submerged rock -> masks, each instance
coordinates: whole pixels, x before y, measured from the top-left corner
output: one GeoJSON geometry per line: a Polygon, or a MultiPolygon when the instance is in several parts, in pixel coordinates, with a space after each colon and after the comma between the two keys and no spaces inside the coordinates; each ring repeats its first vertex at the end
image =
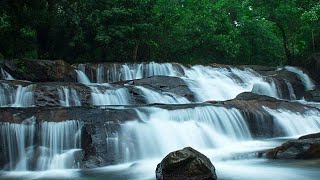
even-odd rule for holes
{"type": "Polygon", "coordinates": [[[301,137],[297,140],[293,140],[285,142],[285,143],[280,146],[273,149],[266,153],[266,157],[270,159],[315,159],[320,158],[320,133],[316,133],[318,134],[314,134],[306,135],[301,137]]]}
{"type": "Polygon", "coordinates": [[[156,171],[156,176],[157,180],[216,180],[217,178],[215,168],[212,164],[210,160],[204,155],[190,147],[187,147],[183,149],[169,153],[157,166],[156,171]]]}

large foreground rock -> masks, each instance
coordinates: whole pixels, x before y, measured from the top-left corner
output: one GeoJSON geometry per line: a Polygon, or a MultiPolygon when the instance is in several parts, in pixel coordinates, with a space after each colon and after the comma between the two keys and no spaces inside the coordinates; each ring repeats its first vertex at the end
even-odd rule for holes
{"type": "Polygon", "coordinates": [[[298,140],[293,140],[285,142],[285,143],[280,146],[273,149],[266,153],[266,157],[272,159],[315,159],[320,158],[320,133],[316,133],[318,134],[312,134],[300,137],[298,140]]]}
{"type": "Polygon", "coordinates": [[[157,166],[156,171],[156,176],[157,180],[216,180],[217,178],[215,168],[212,164],[210,160],[204,155],[190,147],[187,147],[183,149],[169,153],[157,166]]]}

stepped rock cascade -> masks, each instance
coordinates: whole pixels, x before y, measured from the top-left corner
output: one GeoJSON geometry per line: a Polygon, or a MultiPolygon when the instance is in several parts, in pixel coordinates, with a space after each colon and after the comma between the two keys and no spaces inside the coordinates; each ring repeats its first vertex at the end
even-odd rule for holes
{"type": "Polygon", "coordinates": [[[14,80],[14,78],[6,71],[2,68],[0,68],[1,72],[2,79],[9,80],[14,80]]]}
{"type": "Polygon", "coordinates": [[[145,99],[148,104],[157,103],[175,104],[185,104],[190,103],[190,101],[183,97],[180,97],[176,95],[173,93],[167,93],[161,94],[157,92],[150,89],[145,88],[141,86],[135,86],[135,88],[139,89],[143,94],[145,99]]]}
{"type": "Polygon", "coordinates": [[[318,111],[313,110],[309,110],[306,112],[302,114],[303,113],[294,112],[284,109],[279,109],[275,110],[268,108],[264,107],[265,110],[273,116],[276,123],[285,131],[287,137],[288,136],[299,136],[310,133],[315,133],[320,131],[320,112],[318,111]]]}
{"type": "Polygon", "coordinates": [[[283,69],[287,69],[285,70],[290,71],[298,75],[298,76],[301,80],[305,86],[305,87],[307,90],[311,90],[314,89],[315,85],[311,78],[305,73],[300,69],[296,67],[287,66],[283,69]]]}
{"type": "Polygon", "coordinates": [[[117,156],[117,159],[123,159],[123,162],[135,160],[162,156],[169,152],[189,145],[196,148],[213,148],[222,146],[226,143],[242,141],[251,139],[250,132],[244,119],[240,112],[236,109],[228,109],[221,107],[211,107],[197,107],[193,109],[168,110],[157,108],[144,108],[140,110],[137,110],[140,117],[135,121],[127,122],[121,126],[120,132],[110,132],[107,141],[108,146],[113,147],[112,152],[107,152],[117,156]]]}
{"type": "Polygon", "coordinates": [[[63,106],[67,107],[72,106],[81,106],[81,101],[78,95],[78,94],[75,89],[62,86],[58,91],[60,101],[60,105],[63,106]]]}
{"type": "Polygon", "coordinates": [[[22,73],[15,69],[17,62],[13,61],[1,64],[0,97],[0,157],[0,178],[19,179],[37,178],[44,179],[56,178],[63,173],[62,178],[81,179],[155,179],[155,167],[167,153],[190,146],[208,157],[217,169],[217,177],[223,179],[259,179],[264,172],[267,179],[294,179],[290,172],[298,172],[300,180],[306,174],[306,178],[319,176],[319,168],[312,165],[303,168],[313,167],[304,172],[296,171],[301,169],[300,165],[293,165],[283,168],[271,161],[265,162],[264,155],[259,159],[257,158],[267,150],[274,148],[286,140],[310,133],[320,132],[320,109],[311,102],[304,101],[303,96],[311,89],[315,88],[313,81],[303,70],[295,67],[280,68],[255,66],[201,65],[183,65],[176,63],[123,63],[79,64],[71,65],[61,60],[55,61],[45,60],[33,61],[29,60],[26,67],[37,67],[22,73]],[[4,70],[8,70],[13,76],[22,80],[15,80],[4,70]],[[33,177],[36,173],[41,175],[33,177]]]}
{"type": "Polygon", "coordinates": [[[0,83],[0,105],[1,107],[5,106],[18,107],[29,107],[33,105],[34,104],[33,97],[34,96],[33,91],[33,85],[24,86],[20,85],[15,86],[14,88],[5,83],[0,83]]]}
{"type": "MultiPolygon", "coordinates": [[[[231,99],[240,93],[245,92],[252,92],[277,98],[282,99],[288,98],[293,100],[296,96],[291,83],[288,79],[282,78],[281,79],[286,86],[282,86],[278,79],[273,78],[273,75],[263,75],[249,68],[224,67],[214,66],[207,66],[197,65],[188,67],[178,64],[163,63],[163,64],[151,62],[153,63],[127,64],[101,64],[95,65],[83,64],[79,64],[77,72],[79,82],[85,84],[90,84],[90,78],[92,83],[105,83],[128,80],[139,79],[158,75],[178,77],[183,79],[191,90],[193,91],[197,102],[202,102],[210,100],[226,100],[231,99]],[[285,95],[287,91],[290,95],[285,95]]],[[[299,69],[290,67],[288,71],[292,72],[300,78],[303,83],[307,82],[307,86],[312,86],[310,78],[299,69]]]]}
{"type": "Polygon", "coordinates": [[[77,164],[74,158],[74,153],[81,148],[81,122],[72,120],[63,122],[43,122],[39,124],[36,124],[34,116],[25,120],[22,124],[6,123],[0,123],[0,135],[5,148],[4,152],[5,154],[4,158],[8,158],[9,162],[5,167],[5,169],[18,171],[35,170],[61,169],[76,168],[77,164]]]}
{"type": "Polygon", "coordinates": [[[187,79],[185,81],[189,83],[189,86],[194,92],[199,101],[214,100],[224,100],[231,99],[235,97],[242,92],[249,92],[252,90],[260,94],[269,95],[273,97],[280,98],[277,91],[277,88],[274,83],[269,83],[264,80],[263,77],[256,73],[250,69],[240,70],[241,69],[236,69],[218,68],[206,66],[201,66],[197,65],[199,66],[194,66],[190,69],[184,69],[187,79]],[[264,90],[258,90],[262,88],[264,90]]]}

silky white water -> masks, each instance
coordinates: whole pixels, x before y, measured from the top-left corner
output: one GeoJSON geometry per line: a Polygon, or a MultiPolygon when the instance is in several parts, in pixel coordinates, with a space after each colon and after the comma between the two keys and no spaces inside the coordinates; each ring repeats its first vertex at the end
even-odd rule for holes
{"type": "Polygon", "coordinates": [[[311,90],[315,88],[314,87],[315,85],[310,77],[300,69],[296,67],[289,66],[285,66],[287,67],[283,68],[296,74],[297,74],[297,75],[303,83],[305,87],[307,90],[311,90]]]}
{"type": "Polygon", "coordinates": [[[40,171],[45,170],[77,168],[77,163],[74,157],[75,152],[79,151],[81,147],[81,122],[72,120],[63,122],[43,122],[38,125],[37,126],[35,116],[25,120],[22,124],[8,123],[0,123],[0,137],[6,148],[4,152],[4,157],[6,157],[9,163],[5,167],[6,170],[22,171],[35,170],[40,171]],[[39,142],[35,142],[37,137],[39,138],[39,142]]]}
{"type": "Polygon", "coordinates": [[[283,129],[286,134],[286,136],[300,136],[305,134],[316,133],[320,131],[320,112],[317,110],[308,110],[304,113],[294,112],[284,109],[278,109],[276,110],[265,107],[264,108],[265,110],[274,117],[275,123],[283,129]]]}
{"type": "Polygon", "coordinates": [[[171,76],[177,76],[180,74],[171,63],[161,63],[149,62],[151,63],[131,64],[99,64],[93,69],[95,73],[95,77],[91,75],[84,77],[86,71],[86,67],[82,64],[79,63],[77,73],[82,75],[77,80],[81,83],[87,84],[89,79],[91,79],[91,82],[102,83],[130,80],[137,79],[160,75],[171,76]]]}
{"type": "Polygon", "coordinates": [[[3,79],[8,80],[14,80],[14,78],[6,71],[2,68],[0,68],[1,72],[1,75],[3,79]]]}
{"type": "Polygon", "coordinates": [[[78,94],[75,89],[63,86],[61,86],[58,90],[58,92],[60,104],[62,106],[68,107],[73,106],[81,106],[81,101],[78,95],[78,94]]]}
{"type": "MultiPolygon", "coordinates": [[[[105,140],[108,147],[107,153],[114,155],[116,165],[103,168],[86,171],[82,174],[80,170],[69,171],[70,168],[78,168],[76,156],[80,151],[81,123],[77,121],[55,122],[44,122],[36,126],[33,117],[21,124],[0,123],[0,135],[8,150],[5,156],[10,159],[4,170],[14,171],[17,178],[46,178],[51,177],[81,179],[91,178],[118,179],[155,179],[154,171],[156,166],[167,153],[187,146],[191,146],[208,156],[216,167],[219,178],[226,179],[298,179],[318,177],[319,168],[313,171],[302,167],[295,168],[287,164],[288,168],[281,167],[276,163],[269,166],[267,161],[262,159],[256,159],[256,152],[275,147],[281,143],[276,139],[267,139],[255,140],[250,132],[246,119],[237,109],[207,106],[191,108],[174,109],[167,109],[157,108],[137,108],[138,119],[122,124],[118,131],[113,131],[108,122],[104,124],[106,136],[105,140]],[[36,170],[35,175],[28,170],[36,170]],[[36,144],[36,137],[40,137],[36,144]]],[[[122,105],[131,104],[131,94],[127,86],[107,85],[102,83],[124,80],[137,79],[157,75],[177,76],[185,81],[196,97],[196,101],[201,102],[209,100],[223,100],[232,99],[240,93],[249,91],[278,98],[283,98],[276,80],[271,77],[265,77],[250,69],[220,68],[205,66],[180,67],[182,71],[177,69],[173,64],[144,63],[140,64],[125,64],[118,66],[96,65],[96,71],[87,70],[85,65],[79,65],[77,71],[78,81],[88,86],[91,90],[91,105],[122,105]]],[[[275,125],[284,131],[286,137],[298,136],[320,131],[320,113],[316,110],[309,109],[304,113],[293,112],[285,109],[274,110],[269,108],[264,108],[274,119],[275,125]]],[[[32,97],[29,92],[33,92],[31,87],[16,86],[17,90],[11,91],[9,86],[2,85],[0,89],[0,106],[14,106],[21,107],[33,105],[32,97]],[[13,95],[7,95],[8,91],[13,95]]],[[[186,104],[190,101],[173,93],[157,91],[140,86],[134,87],[141,91],[147,103],[186,104]]],[[[79,106],[81,102],[76,91],[69,87],[62,87],[58,89],[60,106],[79,106]]],[[[296,99],[292,85],[289,80],[285,80],[291,100],[296,99]]],[[[258,125],[264,126],[264,119],[258,116],[257,120],[262,122],[258,125]]],[[[306,87],[311,87],[310,83],[305,83],[306,87]]],[[[301,81],[308,82],[304,76],[301,81]]]]}
{"type": "Polygon", "coordinates": [[[233,69],[221,68],[217,68],[206,66],[201,66],[193,66],[192,68],[184,70],[186,75],[185,81],[189,86],[189,87],[194,93],[197,98],[197,100],[201,102],[211,100],[219,100],[221,101],[235,98],[239,94],[243,92],[250,92],[252,91],[259,94],[272,96],[273,97],[280,98],[277,91],[277,88],[274,83],[269,83],[262,78],[261,76],[249,69],[245,70],[233,69]]]}
{"type": "Polygon", "coordinates": [[[34,105],[34,98],[33,85],[24,86],[20,85],[15,86],[11,86],[5,83],[0,83],[0,107],[30,107],[34,105]]]}
{"type": "Polygon", "coordinates": [[[141,159],[163,156],[167,153],[187,146],[191,146],[195,148],[214,148],[222,146],[226,143],[230,143],[238,141],[249,140],[251,137],[249,130],[243,117],[239,111],[235,109],[228,109],[221,107],[211,107],[197,107],[192,109],[168,110],[157,108],[144,108],[140,110],[137,110],[140,117],[140,119],[136,121],[128,122],[122,125],[121,132],[113,133],[108,137],[108,142],[111,146],[115,146],[113,154],[117,155],[117,160],[124,162],[141,159]]]}
{"type": "Polygon", "coordinates": [[[129,96],[130,96],[127,89],[123,88],[115,89],[99,89],[99,87],[90,87],[92,91],[91,95],[92,99],[92,104],[95,105],[128,105],[129,103],[129,96]]]}
{"type": "MultiPolygon", "coordinates": [[[[114,64],[108,65],[104,64],[100,64],[91,72],[86,73],[91,74],[91,78],[90,78],[85,74],[86,70],[84,65],[79,65],[77,71],[79,83],[89,84],[92,82],[102,83],[138,79],[159,75],[179,77],[183,79],[194,94],[197,102],[202,102],[212,100],[218,100],[220,101],[232,99],[242,92],[252,92],[281,99],[284,98],[281,90],[278,86],[276,80],[271,77],[265,77],[249,68],[242,69],[234,68],[216,67],[197,65],[188,68],[178,64],[162,63],[158,63],[150,62],[152,63],[130,64],[114,64]],[[93,77],[92,73],[97,73],[93,77]]],[[[308,89],[311,89],[314,85],[311,79],[299,69],[294,67],[285,67],[286,70],[296,73],[308,89]]],[[[290,99],[295,99],[295,95],[290,81],[283,79],[287,85],[290,99]]],[[[164,103],[159,101],[155,102],[154,99],[150,98],[152,103],[164,103]]],[[[165,95],[161,99],[168,99],[165,95]]],[[[154,92],[152,96],[156,96],[154,92]]]]}
{"type": "Polygon", "coordinates": [[[89,79],[85,74],[84,72],[80,70],[76,70],[77,75],[77,79],[79,83],[86,84],[90,84],[91,83],[89,79]]]}
{"type": "Polygon", "coordinates": [[[135,86],[135,88],[139,89],[143,94],[144,98],[148,104],[155,103],[175,104],[185,104],[190,103],[190,101],[183,97],[175,95],[174,93],[159,93],[150,89],[140,86],[135,86]]]}

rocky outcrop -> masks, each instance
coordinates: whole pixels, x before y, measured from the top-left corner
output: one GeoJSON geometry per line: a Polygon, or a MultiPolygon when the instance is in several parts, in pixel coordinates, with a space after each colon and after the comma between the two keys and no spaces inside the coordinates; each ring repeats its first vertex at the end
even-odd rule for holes
{"type": "Polygon", "coordinates": [[[282,69],[283,70],[273,71],[267,71],[262,74],[270,81],[272,81],[277,84],[278,89],[278,93],[279,93],[282,99],[290,99],[290,93],[289,88],[287,82],[291,82],[289,83],[291,84],[295,95],[297,99],[298,99],[302,98],[305,91],[305,88],[303,83],[295,73],[282,69]]]}
{"type": "Polygon", "coordinates": [[[204,155],[190,147],[187,147],[183,149],[169,153],[157,166],[156,171],[156,179],[159,180],[216,180],[217,178],[215,168],[212,164],[210,160],[204,155]]]}
{"type": "Polygon", "coordinates": [[[308,58],[306,63],[303,64],[303,65],[308,71],[313,80],[317,81],[316,82],[316,84],[320,85],[320,72],[319,74],[320,70],[320,53],[315,53],[313,54],[308,58]]]}
{"type": "Polygon", "coordinates": [[[36,60],[22,59],[17,60],[7,60],[2,63],[1,66],[16,79],[25,80],[35,82],[76,82],[76,75],[73,67],[64,61],[62,60],[54,60],[56,61],[48,60],[36,60]]]}
{"type": "Polygon", "coordinates": [[[318,89],[314,90],[312,90],[306,91],[304,95],[304,99],[307,101],[320,102],[320,90],[318,89]]]}
{"type": "Polygon", "coordinates": [[[316,159],[320,158],[320,133],[316,133],[318,134],[314,134],[306,135],[301,137],[297,140],[291,140],[284,143],[280,146],[273,149],[266,153],[266,157],[270,159],[316,159]]]}
{"type": "MultiPolygon", "coordinates": [[[[172,93],[181,97],[185,97],[186,98],[190,101],[194,101],[194,97],[193,93],[182,79],[177,77],[163,76],[152,76],[154,77],[150,77],[142,79],[127,81],[126,80],[125,84],[136,86],[142,86],[144,87],[160,93],[164,93],[167,92],[172,93]]],[[[140,94],[142,93],[138,91],[140,90],[134,90],[133,93],[136,94],[140,94]]]]}
{"type": "Polygon", "coordinates": [[[32,93],[33,97],[33,101],[31,106],[47,107],[60,106],[72,106],[81,105],[86,106],[91,104],[91,89],[84,85],[79,83],[53,82],[43,82],[35,83],[24,81],[20,81],[16,80],[12,81],[0,80],[0,89],[4,94],[4,98],[6,98],[5,104],[0,104],[4,106],[10,106],[11,103],[13,103],[13,97],[15,97],[17,92],[18,86],[25,87],[31,86],[28,90],[29,93],[32,93]],[[80,101],[77,103],[73,101],[80,101]],[[68,103],[64,102],[68,100],[68,103]]]}

